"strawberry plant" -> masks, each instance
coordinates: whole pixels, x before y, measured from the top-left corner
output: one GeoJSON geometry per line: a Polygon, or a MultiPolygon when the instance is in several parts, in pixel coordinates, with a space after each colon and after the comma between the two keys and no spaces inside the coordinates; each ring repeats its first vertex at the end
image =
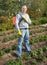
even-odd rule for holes
{"type": "Polygon", "coordinates": [[[3,56],[5,53],[3,50],[0,50],[0,56],[3,56]]]}
{"type": "Polygon", "coordinates": [[[43,48],[44,54],[47,58],[47,46],[44,46],[43,48]]]}
{"type": "Polygon", "coordinates": [[[43,54],[38,54],[38,58],[36,59],[43,61],[45,57],[43,54]]]}
{"type": "Polygon", "coordinates": [[[31,59],[30,61],[25,64],[26,65],[36,65],[36,59],[31,59]]]}
{"type": "Polygon", "coordinates": [[[21,65],[23,64],[19,61],[13,60],[14,59],[9,59],[6,63],[6,65],[21,65]]]}
{"type": "Polygon", "coordinates": [[[35,42],[35,37],[34,37],[30,39],[30,44],[36,43],[35,42]]]}
{"type": "Polygon", "coordinates": [[[26,60],[28,60],[31,56],[28,52],[26,55],[25,54],[23,58],[26,60]]]}
{"type": "Polygon", "coordinates": [[[2,56],[6,53],[10,52],[11,49],[9,48],[4,48],[0,50],[0,56],[2,56]]]}
{"type": "Polygon", "coordinates": [[[33,65],[37,64],[36,63],[36,59],[32,59],[30,64],[33,65]]]}
{"type": "Polygon", "coordinates": [[[39,49],[36,49],[37,54],[43,54],[43,49],[41,48],[37,48],[39,49]]]}
{"type": "Polygon", "coordinates": [[[43,51],[47,51],[47,46],[44,46],[43,49],[43,51]]]}
{"type": "Polygon", "coordinates": [[[45,56],[44,56],[43,52],[43,48],[38,48],[37,50],[36,48],[37,54],[37,59],[39,60],[43,60],[45,56]]]}
{"type": "Polygon", "coordinates": [[[15,50],[16,48],[16,44],[15,44],[10,48],[4,48],[0,50],[0,56],[5,55],[3,54],[8,53],[12,50],[15,50]]]}
{"type": "Polygon", "coordinates": [[[33,36],[30,40],[30,44],[32,44],[36,42],[37,42],[41,41],[39,42],[43,41],[47,41],[47,35],[45,35],[47,34],[43,35],[39,36],[41,35],[34,37],[33,36]]]}
{"type": "Polygon", "coordinates": [[[22,56],[18,57],[17,56],[16,60],[19,61],[23,60],[25,58],[22,56]]]}
{"type": "Polygon", "coordinates": [[[9,48],[3,48],[2,50],[6,53],[10,52],[11,49],[9,48]]]}
{"type": "Polygon", "coordinates": [[[6,42],[10,40],[8,37],[6,39],[5,37],[2,41],[2,42],[6,42]]]}
{"type": "Polygon", "coordinates": [[[3,39],[2,42],[6,42],[14,39],[17,38],[17,35],[12,35],[14,36],[8,37],[3,39]]]}
{"type": "Polygon", "coordinates": [[[35,50],[31,52],[31,56],[36,58],[37,56],[37,51],[35,50]]]}
{"type": "Polygon", "coordinates": [[[42,32],[47,31],[47,29],[43,28],[42,29],[32,30],[30,32],[31,35],[37,33],[41,33],[42,32]]]}
{"type": "Polygon", "coordinates": [[[39,36],[39,41],[44,41],[44,36],[39,36]]]}
{"type": "Polygon", "coordinates": [[[13,45],[12,46],[12,50],[15,50],[17,46],[16,43],[13,45]]]}

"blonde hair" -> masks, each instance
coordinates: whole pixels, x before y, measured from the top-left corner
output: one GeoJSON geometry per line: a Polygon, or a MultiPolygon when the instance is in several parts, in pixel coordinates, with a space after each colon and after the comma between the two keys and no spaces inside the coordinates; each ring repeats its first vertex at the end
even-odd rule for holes
{"type": "Polygon", "coordinates": [[[22,5],[21,9],[22,8],[27,8],[27,6],[26,5],[22,5]]]}

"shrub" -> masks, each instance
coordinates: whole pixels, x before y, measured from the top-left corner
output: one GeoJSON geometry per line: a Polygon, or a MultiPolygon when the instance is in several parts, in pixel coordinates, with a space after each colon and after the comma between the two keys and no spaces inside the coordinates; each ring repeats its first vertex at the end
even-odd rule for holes
{"type": "Polygon", "coordinates": [[[36,20],[32,20],[32,25],[38,25],[47,23],[47,18],[46,17],[42,17],[36,20]]]}
{"type": "Polygon", "coordinates": [[[13,29],[12,22],[11,24],[12,19],[11,21],[12,17],[11,16],[7,17],[9,16],[4,16],[6,17],[2,16],[0,18],[0,25],[1,23],[0,27],[0,31],[9,30],[9,29],[13,29]]]}
{"type": "Polygon", "coordinates": [[[39,21],[41,25],[42,24],[43,24],[47,23],[47,18],[45,17],[41,17],[39,21]]]}
{"type": "Polygon", "coordinates": [[[33,22],[32,20],[32,25],[39,25],[40,24],[39,20],[34,20],[33,22]]]}

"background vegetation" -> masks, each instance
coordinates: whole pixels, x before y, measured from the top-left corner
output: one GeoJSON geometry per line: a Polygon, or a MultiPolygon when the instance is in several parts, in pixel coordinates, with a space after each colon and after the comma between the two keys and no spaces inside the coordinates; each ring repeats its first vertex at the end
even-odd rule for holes
{"type": "Polygon", "coordinates": [[[12,29],[13,27],[11,21],[12,23],[12,19],[13,13],[17,14],[19,12],[20,8],[23,4],[26,4],[28,8],[28,11],[27,11],[30,16],[30,17],[32,20],[32,24],[34,25],[38,25],[47,23],[47,0],[0,0],[0,31],[5,30],[12,29]]]}

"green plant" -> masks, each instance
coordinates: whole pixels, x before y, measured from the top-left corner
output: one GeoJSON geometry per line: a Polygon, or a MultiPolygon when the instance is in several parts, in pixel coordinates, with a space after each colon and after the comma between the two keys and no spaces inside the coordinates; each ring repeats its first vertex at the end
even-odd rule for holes
{"type": "Polygon", "coordinates": [[[19,61],[13,60],[14,59],[9,59],[6,63],[6,65],[21,65],[23,64],[19,61]]]}
{"type": "Polygon", "coordinates": [[[2,50],[6,53],[10,52],[11,49],[9,48],[3,48],[2,50]]]}
{"type": "Polygon", "coordinates": [[[35,50],[31,52],[31,56],[33,57],[37,57],[37,51],[35,50]]]}
{"type": "Polygon", "coordinates": [[[17,46],[16,43],[13,45],[12,46],[12,50],[15,50],[17,46]]]}
{"type": "Polygon", "coordinates": [[[43,51],[47,51],[47,46],[44,46],[43,49],[43,51]]]}
{"type": "Polygon", "coordinates": [[[30,30],[30,33],[31,35],[36,33],[40,33],[46,31],[47,31],[47,28],[39,28],[41,29],[37,28],[39,29],[35,28],[37,29],[34,28],[30,30]]]}
{"type": "Polygon", "coordinates": [[[32,25],[39,25],[41,23],[37,20],[34,20],[32,23],[32,25]]]}
{"type": "Polygon", "coordinates": [[[2,41],[2,42],[6,42],[14,39],[17,38],[18,35],[12,35],[14,36],[5,37],[2,41]]]}
{"type": "Polygon", "coordinates": [[[45,39],[43,35],[41,36],[39,36],[39,41],[44,41],[44,39],[45,39]]]}
{"type": "Polygon", "coordinates": [[[39,49],[36,49],[37,54],[43,54],[43,49],[41,48],[37,48],[39,49]]]}
{"type": "Polygon", "coordinates": [[[16,44],[15,44],[10,48],[4,48],[0,50],[0,56],[5,55],[3,54],[8,53],[12,50],[15,50],[16,48],[16,44]]]}
{"type": "Polygon", "coordinates": [[[5,53],[3,50],[0,50],[0,56],[3,56],[5,53]]]}
{"type": "Polygon", "coordinates": [[[43,61],[45,57],[43,54],[38,54],[38,58],[36,59],[43,61]]]}
{"type": "Polygon", "coordinates": [[[35,42],[35,37],[34,37],[30,39],[30,44],[36,43],[35,42]]]}
{"type": "Polygon", "coordinates": [[[11,49],[9,48],[4,48],[0,50],[0,56],[2,56],[6,53],[10,52],[11,49]]]}
{"type": "Polygon", "coordinates": [[[41,25],[42,24],[43,24],[47,23],[47,18],[45,17],[41,17],[39,21],[41,25]]]}
{"type": "Polygon", "coordinates": [[[6,39],[5,37],[2,41],[2,42],[6,42],[10,40],[8,37],[6,39]]]}
{"type": "Polygon", "coordinates": [[[43,60],[45,56],[44,56],[43,52],[43,48],[38,48],[37,50],[36,48],[37,54],[37,59],[39,60],[43,60]]]}
{"type": "Polygon", "coordinates": [[[32,59],[31,61],[31,65],[36,64],[36,59],[32,59]]]}
{"type": "Polygon", "coordinates": [[[0,31],[5,31],[6,30],[13,29],[13,27],[11,23],[11,21],[12,17],[4,16],[6,17],[2,16],[0,18],[0,25],[1,23],[0,27],[0,31]]]}
{"type": "Polygon", "coordinates": [[[30,44],[32,44],[36,42],[37,42],[41,41],[39,42],[43,41],[47,41],[47,35],[45,34],[43,35],[41,35],[33,37],[30,39],[30,44]]]}
{"type": "Polygon", "coordinates": [[[16,60],[19,61],[23,60],[25,58],[22,56],[18,57],[17,56],[16,60]]]}
{"type": "Polygon", "coordinates": [[[26,55],[25,54],[23,58],[26,60],[28,60],[31,56],[28,52],[26,55]]]}

